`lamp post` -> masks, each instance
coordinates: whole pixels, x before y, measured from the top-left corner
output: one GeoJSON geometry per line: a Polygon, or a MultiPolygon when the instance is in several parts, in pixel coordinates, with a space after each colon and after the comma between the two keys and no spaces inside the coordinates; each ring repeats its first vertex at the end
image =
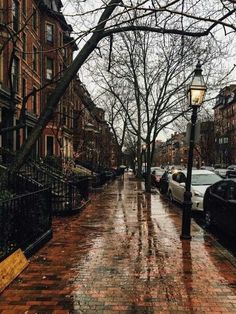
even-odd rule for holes
{"type": "Polygon", "coordinates": [[[142,153],[144,157],[144,173],[145,187],[145,191],[147,188],[147,178],[148,180],[147,175],[147,160],[146,151],[147,147],[146,144],[143,144],[142,147],[142,153]]]}
{"type": "Polygon", "coordinates": [[[144,165],[145,175],[146,177],[147,167],[147,162],[146,158],[147,160],[146,155],[146,148],[147,150],[146,144],[143,144],[142,146],[142,150],[144,157],[144,165]]]}
{"type": "Polygon", "coordinates": [[[191,239],[191,213],[192,205],[191,196],[192,198],[191,189],[191,180],[192,176],[193,156],[194,145],[195,131],[195,127],[197,119],[197,112],[203,102],[206,91],[206,86],[202,75],[202,71],[200,63],[198,61],[191,84],[188,91],[188,95],[189,105],[192,109],[191,124],[190,137],[188,159],[186,184],[185,188],[183,209],[182,224],[182,232],[180,238],[183,239],[191,239]]]}

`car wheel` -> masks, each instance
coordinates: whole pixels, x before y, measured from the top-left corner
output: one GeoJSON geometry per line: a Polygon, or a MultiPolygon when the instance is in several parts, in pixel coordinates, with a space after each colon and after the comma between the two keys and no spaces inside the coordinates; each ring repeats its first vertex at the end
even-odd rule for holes
{"type": "Polygon", "coordinates": [[[210,211],[209,210],[205,210],[205,222],[207,227],[213,226],[212,225],[212,216],[210,211]]]}
{"type": "Polygon", "coordinates": [[[174,202],[173,195],[172,197],[172,192],[170,190],[168,193],[168,196],[171,202],[174,202]]]}

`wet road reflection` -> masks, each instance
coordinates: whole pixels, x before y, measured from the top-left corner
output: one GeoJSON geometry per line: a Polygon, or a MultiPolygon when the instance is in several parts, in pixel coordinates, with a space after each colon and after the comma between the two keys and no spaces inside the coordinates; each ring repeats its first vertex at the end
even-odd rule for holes
{"type": "Polygon", "coordinates": [[[127,174],[124,180],[120,179],[115,181],[101,192],[94,195],[92,202],[80,215],[66,218],[55,218],[54,223],[54,239],[33,257],[29,267],[0,297],[0,310],[7,306],[13,309],[25,311],[45,311],[52,314],[54,310],[65,310],[62,313],[210,313],[236,313],[236,279],[235,260],[230,254],[219,247],[216,241],[195,223],[192,224],[192,241],[181,241],[179,237],[181,226],[180,212],[175,205],[170,204],[164,200],[157,194],[144,193],[142,183],[127,174]]]}

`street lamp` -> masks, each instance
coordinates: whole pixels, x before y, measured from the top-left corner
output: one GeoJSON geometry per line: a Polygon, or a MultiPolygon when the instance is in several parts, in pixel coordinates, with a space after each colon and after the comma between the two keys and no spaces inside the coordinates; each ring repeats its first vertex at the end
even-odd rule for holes
{"type": "Polygon", "coordinates": [[[198,62],[194,74],[191,84],[188,91],[188,95],[189,105],[192,109],[191,124],[190,137],[188,158],[187,171],[187,175],[185,188],[183,209],[182,224],[182,232],[180,238],[183,239],[191,239],[191,215],[192,203],[191,199],[192,195],[191,190],[191,180],[192,176],[193,156],[194,145],[195,131],[195,127],[197,119],[197,112],[203,102],[206,91],[206,86],[202,75],[202,71],[200,62],[198,62]]]}

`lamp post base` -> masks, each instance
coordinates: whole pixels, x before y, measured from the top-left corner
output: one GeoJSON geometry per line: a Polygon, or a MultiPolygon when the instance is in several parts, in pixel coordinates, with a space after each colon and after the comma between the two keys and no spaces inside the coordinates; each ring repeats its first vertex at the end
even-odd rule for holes
{"type": "Polygon", "coordinates": [[[182,235],[181,233],[180,238],[182,240],[191,240],[192,238],[192,236],[190,235],[182,235]]]}
{"type": "Polygon", "coordinates": [[[191,196],[192,196],[191,192],[187,191],[185,191],[184,196],[183,212],[182,221],[182,232],[180,236],[180,240],[181,239],[191,240],[191,215],[192,205],[191,196]]]}

